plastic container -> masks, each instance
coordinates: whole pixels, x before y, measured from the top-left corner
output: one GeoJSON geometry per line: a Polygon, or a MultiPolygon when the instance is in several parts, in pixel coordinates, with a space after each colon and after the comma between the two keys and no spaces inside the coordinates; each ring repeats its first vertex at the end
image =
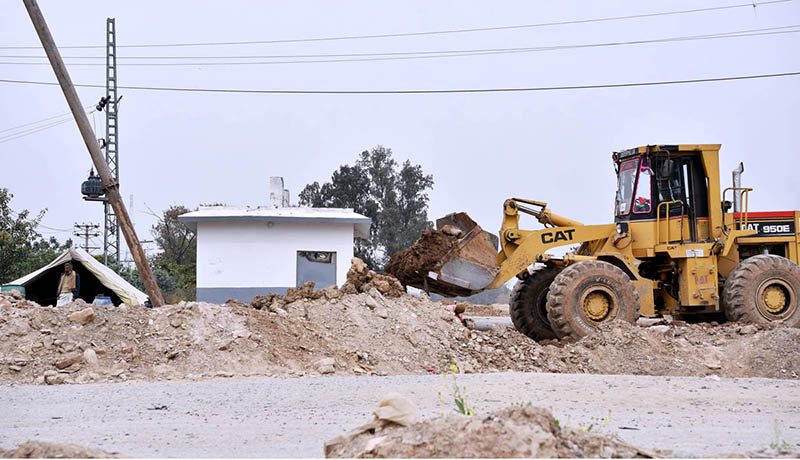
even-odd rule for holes
{"type": "Polygon", "coordinates": [[[25,287],[21,285],[18,285],[8,284],[1,287],[0,288],[0,292],[6,292],[10,291],[15,290],[19,291],[22,295],[24,299],[26,294],[25,287]]]}

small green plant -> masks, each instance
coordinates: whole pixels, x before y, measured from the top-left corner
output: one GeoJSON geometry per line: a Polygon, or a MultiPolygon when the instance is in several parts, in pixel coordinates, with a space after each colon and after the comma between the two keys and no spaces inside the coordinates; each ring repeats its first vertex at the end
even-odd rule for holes
{"type": "Polygon", "coordinates": [[[771,449],[780,453],[787,453],[791,450],[791,446],[783,439],[782,434],[782,424],[779,419],[775,418],[773,421],[773,439],[769,446],[771,449]]]}
{"type": "Polygon", "coordinates": [[[612,419],[611,415],[611,411],[609,408],[608,415],[600,418],[593,418],[591,422],[587,425],[580,424],[578,428],[582,431],[590,432],[596,429],[601,430],[606,428],[612,419]]]}
{"type": "Polygon", "coordinates": [[[469,395],[465,387],[459,385],[457,381],[457,375],[459,370],[456,364],[452,362],[448,365],[443,367],[442,372],[444,379],[444,385],[446,395],[441,391],[438,393],[440,402],[447,406],[452,405],[453,410],[457,413],[465,415],[475,415],[475,409],[469,405],[468,400],[469,395]]]}

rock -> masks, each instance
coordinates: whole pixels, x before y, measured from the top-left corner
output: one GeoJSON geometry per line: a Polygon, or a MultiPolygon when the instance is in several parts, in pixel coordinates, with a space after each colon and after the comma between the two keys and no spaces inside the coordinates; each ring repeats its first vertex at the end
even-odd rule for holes
{"type": "Polygon", "coordinates": [[[234,374],[232,372],[224,371],[219,371],[215,373],[216,378],[217,377],[221,377],[228,378],[233,377],[234,374]]]}
{"type": "Polygon", "coordinates": [[[384,319],[388,318],[389,314],[388,309],[384,307],[381,306],[374,309],[374,313],[379,317],[384,319]]]}
{"type": "Polygon", "coordinates": [[[324,375],[334,373],[335,369],[336,363],[334,358],[325,358],[316,362],[315,365],[316,368],[319,373],[324,375]]]}
{"type": "Polygon", "coordinates": [[[381,307],[381,303],[380,305],[375,298],[371,296],[367,296],[364,301],[365,305],[372,310],[381,307]]]}
{"type": "Polygon", "coordinates": [[[64,369],[70,366],[80,362],[84,359],[82,354],[75,354],[60,360],[55,363],[55,367],[59,369],[64,369]]]}
{"type": "Polygon", "coordinates": [[[179,352],[178,350],[174,350],[174,349],[167,352],[166,358],[170,360],[174,359],[178,356],[179,352]]]}
{"type": "Polygon", "coordinates": [[[278,316],[283,317],[288,317],[288,312],[282,308],[281,308],[278,307],[273,310],[278,316]]]}
{"type": "Polygon", "coordinates": [[[716,360],[710,359],[709,359],[704,363],[707,368],[714,370],[721,369],[722,367],[721,362],[716,360]]]}
{"type": "Polygon", "coordinates": [[[48,385],[61,384],[65,382],[65,376],[53,370],[49,370],[44,373],[44,380],[48,385]]]}
{"type": "Polygon", "coordinates": [[[223,343],[219,348],[220,351],[225,351],[229,349],[235,341],[235,338],[231,339],[230,339],[224,342],[223,343]]]}
{"type": "Polygon", "coordinates": [[[91,348],[87,348],[83,353],[83,359],[88,365],[93,367],[98,365],[99,362],[97,356],[96,352],[91,348]]]}
{"type": "Polygon", "coordinates": [[[456,237],[457,238],[461,238],[463,235],[463,231],[457,227],[450,225],[445,225],[441,227],[440,231],[444,232],[445,233],[456,237]]]}
{"type": "Polygon", "coordinates": [[[19,372],[23,369],[22,368],[21,366],[14,365],[10,365],[8,366],[10,370],[15,372],[19,372]]]}
{"type": "Polygon", "coordinates": [[[738,333],[742,335],[749,335],[754,334],[758,331],[758,327],[754,324],[750,324],[743,326],[738,329],[738,333]]]}
{"type": "Polygon", "coordinates": [[[286,303],[291,303],[301,299],[308,298],[313,298],[314,294],[313,290],[314,290],[315,283],[312,281],[308,281],[302,284],[299,288],[289,288],[286,295],[284,297],[286,303]]]}
{"type": "Polygon", "coordinates": [[[93,309],[90,307],[73,313],[68,316],[68,319],[73,322],[83,325],[88,323],[93,320],[95,315],[93,309]]]}
{"type": "Polygon", "coordinates": [[[666,325],[653,325],[655,326],[651,326],[647,329],[654,331],[662,333],[665,333],[670,330],[670,327],[666,325]]]}
{"type": "Polygon", "coordinates": [[[320,291],[327,300],[331,300],[340,298],[342,294],[339,290],[337,286],[333,285],[324,288],[320,291]]]}
{"type": "Polygon", "coordinates": [[[23,297],[20,291],[16,289],[14,289],[9,291],[5,291],[7,295],[8,295],[13,298],[19,300],[21,300],[23,297]]]}
{"type": "Polygon", "coordinates": [[[274,294],[270,294],[262,296],[256,296],[252,299],[251,304],[253,307],[259,310],[269,307],[273,301],[276,295],[274,294]]]}

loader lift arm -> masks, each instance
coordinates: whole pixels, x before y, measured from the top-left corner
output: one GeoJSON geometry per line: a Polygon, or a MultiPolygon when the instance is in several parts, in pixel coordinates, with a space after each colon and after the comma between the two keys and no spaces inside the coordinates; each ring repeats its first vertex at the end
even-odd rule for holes
{"type": "Polygon", "coordinates": [[[513,198],[505,201],[503,223],[500,233],[501,250],[498,255],[497,264],[499,268],[494,279],[485,289],[493,289],[501,286],[512,278],[523,272],[532,264],[538,262],[547,262],[551,258],[545,253],[552,248],[612,238],[617,234],[615,224],[595,225],[584,225],[580,222],[556,214],[547,209],[547,203],[517,198],[513,198]],[[519,212],[535,216],[547,228],[537,231],[519,230],[519,212]]]}

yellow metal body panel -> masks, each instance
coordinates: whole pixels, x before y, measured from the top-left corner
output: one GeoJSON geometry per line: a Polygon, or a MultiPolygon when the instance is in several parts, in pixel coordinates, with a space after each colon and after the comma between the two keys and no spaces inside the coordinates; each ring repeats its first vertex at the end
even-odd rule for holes
{"type": "Polygon", "coordinates": [[[719,311],[719,291],[716,260],[716,257],[710,256],[705,257],[694,257],[679,259],[678,264],[680,272],[680,301],[683,306],[698,306],[705,307],[704,310],[719,311]]]}

